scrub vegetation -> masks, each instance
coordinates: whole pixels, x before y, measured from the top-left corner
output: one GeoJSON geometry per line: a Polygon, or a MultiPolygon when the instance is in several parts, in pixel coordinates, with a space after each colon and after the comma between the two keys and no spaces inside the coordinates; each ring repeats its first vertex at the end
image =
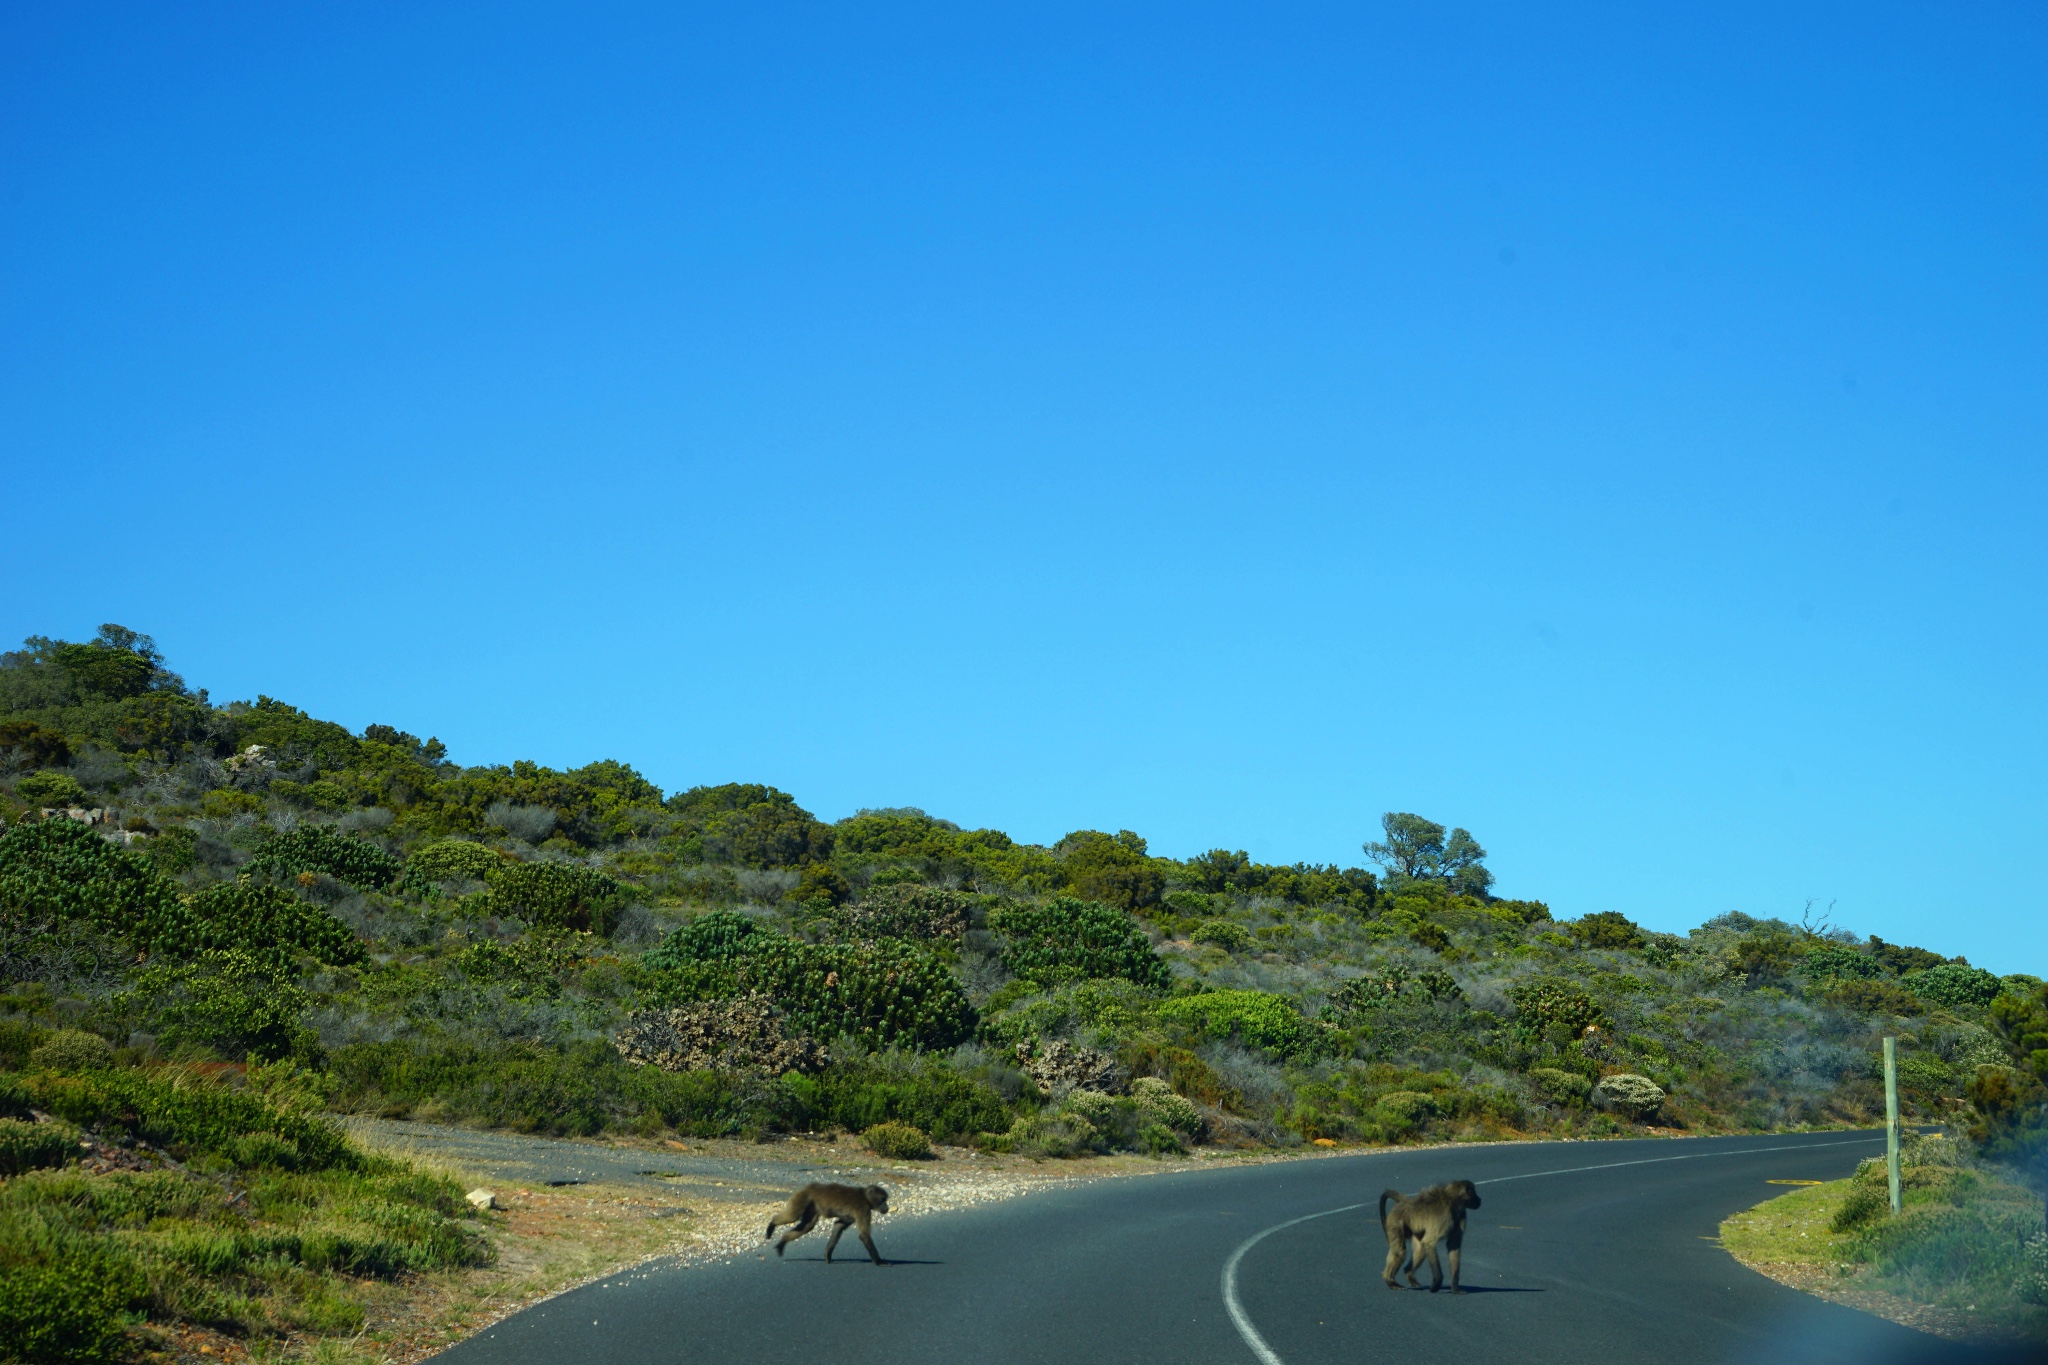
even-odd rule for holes
{"type": "Polygon", "coordinates": [[[1800,1286],[1954,1335],[2048,1343],[2048,1235],[2044,1235],[2042,1198],[1963,1143],[1941,1136],[1909,1136],[1901,1151],[1901,1212],[1891,1215],[1884,1158],[1866,1159],[1852,1179],[1831,1182],[1772,1200],[1723,1223],[1723,1243],[1738,1259],[1800,1286]]]}
{"type": "Polygon", "coordinates": [[[318,1115],[343,1111],[567,1135],[730,1136],[795,1131],[869,1133],[876,1150],[959,1143],[1047,1157],[1329,1143],[1767,1130],[1870,1122],[1882,1113],[1878,1038],[1898,1035],[1907,1114],[1968,1128],[1985,1158],[2029,1170],[2048,1137],[2048,1001],[2041,984],[1817,922],[1726,914],[1682,936],[1653,932],[1612,911],[1559,922],[1542,901],[1498,898],[1478,839],[1407,812],[1386,814],[1358,866],[1270,865],[1224,848],[1183,860],[1154,856],[1138,833],[1078,830],[1045,847],[900,807],[824,822],[774,787],[733,782],[665,793],[623,762],[459,766],[439,743],[384,724],[354,732],[269,697],[218,705],[173,674],[149,637],[110,625],[85,643],[33,637],[0,668],[0,1225],[0,1339],[22,1359],[88,1359],[122,1350],[121,1324],[205,1321],[272,1338],[300,1323],[348,1323],[351,1277],[400,1276],[489,1254],[453,1189],[353,1152],[318,1115]],[[16,1326],[59,1303],[36,1285],[89,1285],[59,1306],[86,1325],[16,1326]]]}

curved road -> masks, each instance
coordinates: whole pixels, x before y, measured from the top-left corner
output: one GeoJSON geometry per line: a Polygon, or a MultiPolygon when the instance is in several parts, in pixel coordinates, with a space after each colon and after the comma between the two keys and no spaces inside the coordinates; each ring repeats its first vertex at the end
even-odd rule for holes
{"type": "Polygon", "coordinates": [[[1878,1135],[1837,1133],[1773,1137],[1520,1145],[1370,1154],[1090,1183],[967,1211],[876,1223],[876,1244],[892,1264],[873,1268],[850,1237],[827,1266],[820,1233],[794,1244],[785,1262],[763,1252],[705,1268],[642,1267],[540,1304],[443,1353],[447,1365],[732,1365],[822,1354],[835,1361],[990,1365],[1152,1361],[1164,1365],[1323,1365],[1429,1361],[1601,1363],[1782,1362],[1888,1365],[2033,1359],[1960,1347],[1792,1291],[1741,1267],[1712,1241],[1722,1218],[1773,1194],[1772,1179],[1836,1179],[1883,1148],[1878,1135]],[[1376,1278],[1384,1247],[1372,1205],[1382,1187],[1414,1188],[1450,1178],[1473,1178],[1485,1203],[1468,1222],[1462,1296],[1387,1291],[1376,1278]]]}

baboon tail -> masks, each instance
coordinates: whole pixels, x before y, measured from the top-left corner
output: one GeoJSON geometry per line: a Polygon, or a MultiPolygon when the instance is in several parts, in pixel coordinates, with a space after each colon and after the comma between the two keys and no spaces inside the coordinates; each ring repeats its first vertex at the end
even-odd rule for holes
{"type": "Polygon", "coordinates": [[[1378,1213],[1379,1223],[1384,1233],[1386,1225],[1386,1209],[1390,1200],[1397,1203],[1404,1198],[1397,1190],[1388,1189],[1383,1191],[1378,1202],[1378,1213]]]}

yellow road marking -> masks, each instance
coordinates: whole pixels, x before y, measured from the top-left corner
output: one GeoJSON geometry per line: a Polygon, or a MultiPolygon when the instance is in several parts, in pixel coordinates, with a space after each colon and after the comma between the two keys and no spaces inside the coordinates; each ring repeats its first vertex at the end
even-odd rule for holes
{"type": "Polygon", "coordinates": [[[1816,1186],[1826,1183],[1818,1180],[1800,1179],[1770,1179],[1765,1182],[1777,1185],[1802,1186],[1816,1186]]]}

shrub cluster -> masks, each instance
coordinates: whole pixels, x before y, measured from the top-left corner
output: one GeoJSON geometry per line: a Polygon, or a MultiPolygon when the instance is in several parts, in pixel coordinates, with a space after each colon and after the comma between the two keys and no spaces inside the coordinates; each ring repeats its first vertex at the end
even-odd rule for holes
{"type": "Polygon", "coordinates": [[[315,825],[301,824],[292,830],[271,835],[260,844],[245,870],[253,874],[268,874],[288,881],[304,874],[323,874],[363,890],[388,890],[404,875],[405,864],[397,857],[364,840],[315,825]]]}
{"type": "Polygon", "coordinates": [[[575,863],[536,862],[532,863],[503,863],[486,874],[487,887],[475,908],[487,914],[522,919],[538,928],[611,934],[632,894],[628,886],[604,874],[575,863]]]}
{"type": "Polygon", "coordinates": [[[1002,960],[1013,976],[1047,985],[1057,985],[1085,978],[1121,978],[1163,990],[1172,976],[1129,914],[1104,904],[1061,896],[1040,905],[1009,904],[997,907],[989,914],[989,926],[1009,939],[1002,960]]]}
{"type": "Polygon", "coordinates": [[[938,959],[912,944],[894,938],[852,945],[816,945],[759,929],[752,921],[731,912],[713,912],[672,933],[642,960],[659,975],[654,994],[668,993],[684,1001],[759,992],[775,999],[794,1028],[823,1038],[847,1034],[868,1046],[925,1050],[952,1046],[973,1035],[975,1014],[957,980],[938,959]]]}
{"type": "Polygon", "coordinates": [[[716,1071],[747,1075],[776,1075],[817,1070],[825,1063],[824,1051],[813,1038],[803,1035],[790,1036],[783,1028],[780,1013],[766,995],[752,994],[731,1000],[699,1002],[671,1009],[638,1013],[618,1033],[615,1044],[621,1056],[632,1063],[655,1066],[668,1071],[716,1071]]]}
{"type": "Polygon", "coordinates": [[[1230,1039],[1286,1057],[1312,1051],[1311,1029],[1288,997],[1255,990],[1224,990],[1186,996],[1167,1001],[1158,1007],[1159,1018],[1194,1023],[1211,1038],[1230,1039]]]}

